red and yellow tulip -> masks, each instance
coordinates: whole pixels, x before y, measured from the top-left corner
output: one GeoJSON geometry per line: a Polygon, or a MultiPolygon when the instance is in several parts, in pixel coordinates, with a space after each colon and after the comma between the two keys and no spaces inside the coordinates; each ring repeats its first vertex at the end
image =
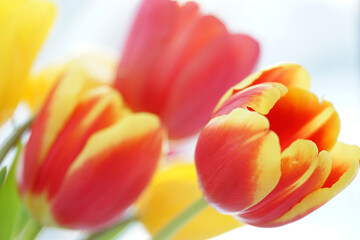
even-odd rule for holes
{"type": "Polygon", "coordinates": [[[332,104],[323,99],[320,103],[316,96],[308,91],[310,80],[309,76],[303,68],[294,64],[285,64],[264,71],[255,73],[228,91],[220,101],[211,120],[200,134],[196,151],[196,166],[201,187],[208,202],[220,211],[237,216],[241,221],[255,226],[268,227],[283,225],[301,218],[323,205],[349,184],[355,176],[359,167],[360,147],[337,142],[340,126],[339,117],[332,104]]]}
{"type": "MultiPolygon", "coordinates": [[[[177,163],[166,168],[159,169],[147,190],[140,200],[137,206],[138,210],[138,218],[153,236],[167,224],[172,219],[187,208],[194,201],[201,197],[201,192],[198,185],[195,166],[195,164],[177,163]]],[[[171,239],[187,240],[206,239],[213,237],[222,233],[241,226],[241,225],[234,217],[221,214],[211,207],[207,206],[194,218],[185,224],[181,230],[174,235],[171,239]]]]}
{"type": "Polygon", "coordinates": [[[176,1],[164,0],[144,0],[139,10],[126,43],[118,68],[115,86],[122,94],[125,100],[134,111],[143,111],[155,113],[159,116],[168,130],[170,138],[175,139],[186,137],[198,132],[209,120],[213,109],[220,98],[225,92],[230,87],[246,76],[251,72],[257,61],[259,53],[259,45],[255,40],[246,35],[229,33],[223,23],[213,16],[204,15],[200,12],[196,3],[190,1],[180,6],[176,1]]]}
{"type": "Polygon", "coordinates": [[[11,116],[19,101],[23,93],[32,63],[52,23],[55,13],[55,7],[51,2],[40,0],[0,0],[0,124],[4,123],[11,116]]]}
{"type": "Polygon", "coordinates": [[[78,67],[71,71],[67,71],[54,87],[37,117],[31,129],[31,136],[25,150],[24,157],[18,166],[18,185],[21,197],[33,217],[43,225],[54,226],[94,231],[104,228],[118,220],[122,214],[137,198],[150,180],[162,155],[162,143],[164,136],[160,121],[156,115],[145,113],[133,113],[125,105],[118,92],[106,86],[95,87],[78,67]]]}

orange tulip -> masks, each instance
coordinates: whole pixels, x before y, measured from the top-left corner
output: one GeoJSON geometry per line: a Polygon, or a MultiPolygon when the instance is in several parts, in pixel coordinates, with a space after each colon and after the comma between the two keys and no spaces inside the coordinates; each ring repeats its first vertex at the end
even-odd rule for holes
{"type": "Polygon", "coordinates": [[[54,87],[34,123],[31,130],[31,135],[25,151],[24,157],[18,167],[18,182],[19,190],[25,204],[34,218],[44,225],[86,230],[99,230],[117,221],[122,214],[137,198],[150,180],[157,166],[158,161],[161,156],[163,133],[159,119],[155,115],[147,113],[133,113],[126,108],[119,94],[114,90],[108,87],[89,87],[87,80],[79,69],[75,69],[72,73],[68,72],[54,87]]]}
{"type": "Polygon", "coordinates": [[[258,59],[259,51],[258,43],[249,36],[240,34],[230,34],[224,25],[215,17],[201,14],[196,3],[188,2],[180,6],[176,1],[164,0],[144,0],[136,17],[122,55],[115,82],[115,87],[122,93],[125,100],[134,111],[143,111],[155,113],[159,116],[169,132],[169,137],[173,139],[187,137],[199,131],[209,121],[212,111],[219,99],[227,89],[246,76],[251,72],[258,59]]]}
{"type": "Polygon", "coordinates": [[[324,100],[320,102],[315,95],[308,91],[310,79],[305,70],[294,64],[286,64],[253,74],[227,92],[219,103],[214,113],[214,117],[201,132],[196,149],[196,166],[201,187],[208,202],[220,211],[237,216],[241,221],[255,226],[270,227],[283,225],[301,218],[323,205],[350,183],[355,176],[359,167],[360,147],[337,142],[340,126],[339,118],[331,103],[324,100]]]}

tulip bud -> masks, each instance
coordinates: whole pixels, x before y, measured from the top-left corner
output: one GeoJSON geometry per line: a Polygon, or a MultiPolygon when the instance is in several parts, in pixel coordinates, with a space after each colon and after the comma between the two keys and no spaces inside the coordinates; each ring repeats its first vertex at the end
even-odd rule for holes
{"type": "Polygon", "coordinates": [[[131,30],[120,61],[114,86],[122,93],[125,100],[134,111],[145,111],[157,114],[169,132],[169,137],[173,139],[187,137],[196,133],[203,127],[210,118],[212,111],[219,99],[226,90],[251,72],[257,61],[259,53],[259,46],[256,40],[246,35],[236,34],[230,34],[222,22],[213,16],[204,15],[200,12],[196,3],[190,1],[180,6],[176,1],[164,0],[144,0],[140,8],[131,30]]]}
{"type": "Polygon", "coordinates": [[[119,94],[108,86],[92,88],[77,68],[74,72],[69,72],[59,81],[55,85],[31,128],[31,135],[25,150],[24,157],[19,164],[17,177],[20,194],[31,215],[43,225],[54,226],[93,231],[101,229],[110,225],[119,219],[124,211],[134,202],[151,179],[162,153],[163,132],[159,119],[154,115],[146,113],[132,113],[124,104],[119,94]]]}
{"type": "Polygon", "coordinates": [[[256,226],[269,227],[287,224],[303,217],[323,205],[350,183],[355,176],[359,167],[360,147],[337,142],[340,126],[339,118],[331,103],[324,100],[320,103],[316,96],[308,91],[309,83],[308,75],[299,65],[285,64],[252,75],[228,91],[218,105],[214,113],[214,117],[200,134],[196,151],[196,166],[201,187],[208,202],[220,211],[237,216],[242,221],[256,226]]]}

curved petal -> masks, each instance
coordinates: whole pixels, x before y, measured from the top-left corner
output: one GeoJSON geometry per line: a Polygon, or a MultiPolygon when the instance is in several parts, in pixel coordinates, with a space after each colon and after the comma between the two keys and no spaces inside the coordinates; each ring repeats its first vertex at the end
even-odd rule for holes
{"type": "Polygon", "coordinates": [[[316,96],[310,92],[302,89],[289,87],[286,95],[280,99],[266,116],[270,123],[270,129],[274,131],[279,137],[282,150],[286,148],[294,141],[298,139],[306,139],[311,140],[316,143],[319,151],[325,150],[329,152],[336,142],[340,129],[340,122],[339,117],[332,104],[324,100],[321,103],[316,96]]]}
{"type": "Polygon", "coordinates": [[[329,175],[331,168],[331,157],[327,152],[323,151],[318,156],[318,151],[316,145],[312,142],[308,140],[297,140],[286,149],[282,154],[282,159],[281,168],[282,174],[279,183],[276,187],[264,200],[252,207],[239,214],[239,218],[250,224],[263,227],[268,226],[268,223],[280,217],[310,193],[320,188],[324,183],[329,175]]]}
{"type": "Polygon", "coordinates": [[[37,116],[31,128],[31,135],[25,150],[24,161],[20,168],[23,173],[18,175],[23,177],[18,182],[20,193],[23,193],[28,190],[33,182],[38,169],[43,162],[47,154],[59,133],[72,114],[81,95],[84,89],[86,79],[79,76],[79,74],[69,74],[64,76],[62,80],[57,82],[51,91],[43,107],[37,116]]]}
{"type": "Polygon", "coordinates": [[[269,123],[266,118],[258,113],[239,108],[234,110],[228,115],[217,117],[211,120],[201,133],[199,137],[196,149],[196,166],[200,185],[208,202],[213,206],[222,211],[238,212],[252,206],[260,201],[274,189],[278,182],[281,174],[280,169],[281,165],[280,146],[276,134],[269,130],[269,123]]]}
{"type": "Polygon", "coordinates": [[[268,226],[277,226],[286,224],[297,220],[305,216],[320,207],[327,202],[347,186],[353,179],[355,177],[359,167],[360,153],[360,148],[353,145],[348,145],[341,143],[337,143],[334,148],[331,152],[332,161],[333,163],[330,175],[329,175],[328,179],[332,179],[329,181],[332,182],[331,187],[329,183],[325,183],[323,187],[311,193],[304,198],[297,204],[286,213],[282,216],[274,221],[269,223],[268,226]],[[335,174],[337,177],[333,178],[335,174]]]}
{"type": "MultiPolygon", "coordinates": [[[[167,94],[167,87],[170,83],[158,78],[172,66],[163,66],[157,64],[160,62],[166,62],[162,60],[168,51],[175,51],[169,45],[178,34],[188,29],[193,21],[199,18],[198,8],[196,4],[189,3],[180,8],[177,2],[165,0],[145,0],[140,7],[132,27],[126,43],[124,49],[118,69],[115,86],[122,94],[124,98],[135,111],[151,110],[156,113],[162,109],[155,104],[165,104],[157,99],[162,99],[162,95],[167,94]],[[148,104],[148,99],[154,95],[156,98],[152,100],[154,106],[148,104]],[[159,91],[161,95],[157,96],[147,89],[159,91]]],[[[175,64],[173,58],[171,63],[175,64]]]]}
{"type": "Polygon", "coordinates": [[[245,88],[262,83],[273,82],[279,83],[287,87],[295,87],[308,90],[310,87],[310,77],[306,70],[299,65],[290,63],[286,63],[278,66],[272,67],[268,69],[261,71],[256,72],[250,75],[228,90],[223,96],[217,105],[216,109],[220,107],[224,102],[237,92],[238,92],[245,88]]]}
{"type": "MultiPolygon", "coordinates": [[[[202,196],[201,192],[198,186],[195,167],[193,164],[176,164],[166,169],[160,170],[155,176],[150,185],[138,204],[138,215],[139,219],[145,226],[152,235],[158,232],[167,223],[193,202],[202,196]]],[[[237,227],[241,226],[239,222],[231,216],[219,214],[213,207],[208,206],[201,212],[186,224],[172,239],[206,239],[210,238],[237,227]]]]}
{"type": "MultiPolygon", "coordinates": [[[[100,74],[107,71],[105,67],[100,62],[96,68],[92,67],[98,60],[98,58],[84,60],[80,58],[71,61],[63,67],[59,67],[61,71],[60,79],[56,79],[54,85],[47,98],[32,127],[32,133],[28,144],[26,148],[25,155],[26,161],[23,167],[28,170],[24,174],[20,186],[20,192],[23,192],[23,189],[28,189],[31,184],[34,180],[33,178],[38,170],[37,168],[42,164],[51,147],[65,125],[73,113],[78,103],[86,91],[101,84],[108,74],[100,74]]],[[[53,71],[55,72],[50,72],[50,77],[56,78],[55,74],[58,70],[53,71]]]]}
{"type": "Polygon", "coordinates": [[[281,84],[270,82],[272,83],[267,83],[255,85],[238,91],[233,90],[233,95],[228,98],[221,106],[217,106],[213,114],[213,117],[228,114],[236,108],[250,108],[263,115],[266,115],[279,99],[287,93],[287,88],[281,84]]]}
{"type": "Polygon", "coordinates": [[[149,182],[156,168],[162,153],[162,141],[164,136],[159,119],[154,115],[146,113],[126,115],[114,124],[93,134],[86,143],[81,152],[70,167],[53,199],[51,208],[55,219],[61,226],[92,231],[105,227],[117,220],[130,204],[134,202],[149,182]],[[96,201],[92,200],[96,195],[96,201]]]}
{"type": "Polygon", "coordinates": [[[38,170],[32,186],[33,193],[38,193],[47,191],[49,200],[51,200],[58,190],[70,166],[86,144],[88,138],[95,133],[113,124],[121,118],[127,115],[129,110],[125,108],[120,96],[116,91],[106,87],[99,87],[91,90],[81,97],[69,119],[65,124],[57,136],[50,150],[47,154],[41,166],[38,170]]]}
{"type": "Polygon", "coordinates": [[[31,65],[53,21],[55,13],[55,6],[50,2],[37,0],[37,1],[6,1],[1,2],[0,19],[0,73],[0,124],[9,118],[13,112],[20,99],[26,83],[31,65]]]}
{"type": "Polygon", "coordinates": [[[209,121],[212,112],[218,101],[227,89],[251,72],[257,61],[259,49],[258,43],[253,39],[247,36],[224,33],[224,35],[214,39],[203,46],[201,51],[189,61],[183,64],[183,69],[178,75],[169,96],[163,117],[164,122],[168,126],[170,135],[174,138],[179,138],[193,134],[200,129],[209,121]]]}
{"type": "Polygon", "coordinates": [[[333,149],[330,152],[332,159],[332,169],[330,174],[326,182],[324,183],[323,188],[332,187],[332,185],[336,183],[343,174],[350,168],[354,161],[360,161],[360,148],[354,145],[350,145],[339,142],[337,142],[333,149]]]}

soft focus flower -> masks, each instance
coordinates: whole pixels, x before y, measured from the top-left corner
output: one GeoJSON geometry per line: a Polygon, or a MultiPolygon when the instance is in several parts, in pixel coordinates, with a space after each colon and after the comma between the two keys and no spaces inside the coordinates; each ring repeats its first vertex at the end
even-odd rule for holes
{"type": "Polygon", "coordinates": [[[45,68],[37,74],[31,75],[26,85],[22,99],[35,113],[40,109],[48,94],[55,82],[68,72],[71,74],[75,71],[77,71],[81,78],[86,78],[88,82],[92,82],[96,85],[112,85],[115,73],[115,60],[105,54],[95,53],[87,53],[72,58],[64,63],[53,64],[45,68]]]}
{"type": "Polygon", "coordinates": [[[261,72],[255,73],[228,91],[220,102],[214,114],[214,118],[210,121],[200,135],[196,151],[196,166],[201,187],[208,202],[220,211],[235,215],[244,222],[261,227],[279,226],[299,219],[323,205],[349,184],[356,174],[359,166],[360,150],[357,146],[337,142],[340,126],[339,118],[331,103],[324,100],[320,102],[316,96],[307,90],[310,81],[307,73],[300,66],[293,64],[286,64],[261,72]]]}
{"type": "MultiPolygon", "coordinates": [[[[159,169],[153,180],[138,204],[138,217],[148,230],[153,235],[163,228],[166,224],[202,195],[197,182],[196,172],[194,164],[179,163],[165,169],[159,169]]],[[[207,239],[240,226],[240,223],[231,216],[223,215],[208,205],[206,208],[184,226],[172,239],[194,239],[207,239]]]]}
{"type": "Polygon", "coordinates": [[[145,113],[133,113],[126,108],[118,92],[106,86],[91,88],[92,84],[84,76],[81,70],[77,67],[74,71],[68,72],[56,84],[38,115],[31,129],[31,135],[25,151],[24,157],[18,167],[18,187],[23,200],[32,216],[44,225],[56,226],[94,231],[104,228],[118,220],[121,215],[128,206],[134,202],[152,177],[162,153],[162,147],[163,133],[160,122],[156,115],[145,113]]]}
{"type": "Polygon", "coordinates": [[[157,114],[169,131],[169,137],[173,139],[190,136],[200,130],[210,118],[212,111],[219,99],[226,90],[250,73],[257,61],[259,53],[259,47],[257,42],[249,36],[240,34],[230,34],[224,25],[215,17],[201,14],[196,3],[188,2],[180,6],[177,2],[168,0],[144,0],[138,12],[125,46],[118,69],[115,86],[123,95],[124,99],[134,111],[145,111],[157,114]]]}
{"type": "Polygon", "coordinates": [[[39,0],[10,0],[12,1],[1,0],[0,3],[0,89],[0,124],[7,120],[12,114],[20,99],[26,83],[31,65],[49,29],[55,14],[55,6],[50,2],[39,0]]]}

